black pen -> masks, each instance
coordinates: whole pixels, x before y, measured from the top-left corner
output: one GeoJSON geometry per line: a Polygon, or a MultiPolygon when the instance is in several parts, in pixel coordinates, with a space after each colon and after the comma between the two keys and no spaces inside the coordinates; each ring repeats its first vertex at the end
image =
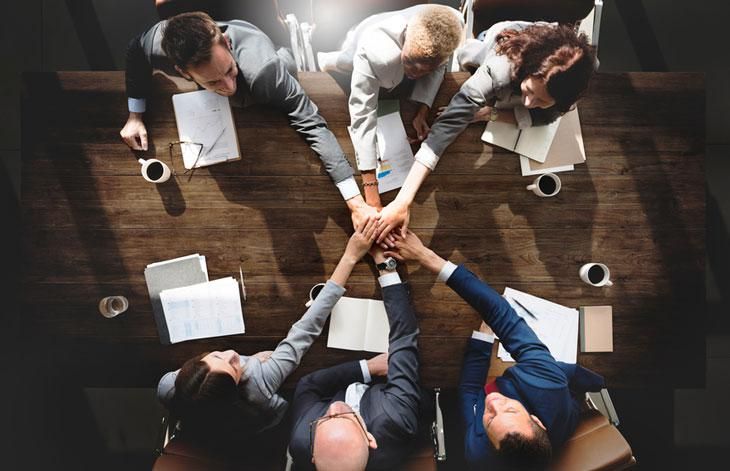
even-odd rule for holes
{"type": "Polygon", "coordinates": [[[536,315],[534,314],[529,310],[521,303],[515,298],[510,298],[528,314],[532,317],[537,320],[538,319],[536,315]]]}

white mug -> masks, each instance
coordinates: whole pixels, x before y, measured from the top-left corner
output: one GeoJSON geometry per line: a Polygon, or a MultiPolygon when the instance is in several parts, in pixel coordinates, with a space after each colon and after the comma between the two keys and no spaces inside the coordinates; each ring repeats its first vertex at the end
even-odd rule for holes
{"type": "Polygon", "coordinates": [[[609,287],[614,284],[610,281],[610,272],[607,266],[601,263],[586,263],[579,270],[579,275],[582,281],[593,286],[600,287],[605,286],[609,287]],[[599,269],[592,272],[591,274],[591,269],[595,267],[595,268],[599,269]],[[601,275],[599,280],[596,274],[601,275]]]}
{"type": "Polygon", "coordinates": [[[313,286],[310,290],[309,295],[309,299],[305,304],[306,307],[310,307],[314,301],[314,300],[321,291],[325,286],[325,283],[318,283],[313,286]]]}
{"type": "Polygon", "coordinates": [[[561,182],[558,176],[552,173],[546,173],[540,175],[535,179],[533,183],[527,186],[526,189],[533,191],[537,195],[541,197],[548,197],[556,195],[560,191],[561,187],[561,182]],[[543,185],[549,185],[554,186],[554,191],[551,193],[547,193],[541,189],[541,182],[543,185]],[[548,181],[542,179],[552,179],[552,182],[548,181]]]}
{"type": "Polygon", "coordinates": [[[145,180],[152,183],[161,183],[167,181],[171,175],[171,170],[165,163],[157,159],[148,159],[146,160],[141,158],[137,160],[142,165],[141,172],[145,180]],[[157,173],[149,176],[149,171],[155,172],[157,173]]]}

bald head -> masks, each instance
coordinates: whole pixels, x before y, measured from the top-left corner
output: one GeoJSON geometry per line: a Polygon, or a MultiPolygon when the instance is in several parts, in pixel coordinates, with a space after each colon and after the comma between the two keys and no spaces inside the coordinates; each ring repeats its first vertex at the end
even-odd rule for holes
{"type": "Polygon", "coordinates": [[[363,471],[367,465],[370,448],[378,448],[374,438],[368,431],[362,419],[344,402],[338,401],[331,404],[326,413],[316,426],[314,437],[312,460],[317,470],[322,471],[336,470],[341,471],[363,471]]]}

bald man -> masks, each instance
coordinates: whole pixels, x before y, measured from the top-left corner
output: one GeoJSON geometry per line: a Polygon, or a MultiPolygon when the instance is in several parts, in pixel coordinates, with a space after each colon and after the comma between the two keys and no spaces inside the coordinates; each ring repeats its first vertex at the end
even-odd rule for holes
{"type": "Polygon", "coordinates": [[[371,252],[380,273],[379,281],[390,326],[388,354],[379,355],[368,361],[353,361],[314,372],[302,378],[297,385],[292,406],[293,427],[289,449],[297,469],[337,470],[342,471],[372,469],[395,469],[406,456],[417,433],[419,409],[421,397],[418,382],[418,352],[417,339],[419,331],[407,288],[400,280],[394,259],[386,260],[381,248],[374,246],[371,252]],[[385,376],[387,381],[370,384],[372,376],[385,376]]]}

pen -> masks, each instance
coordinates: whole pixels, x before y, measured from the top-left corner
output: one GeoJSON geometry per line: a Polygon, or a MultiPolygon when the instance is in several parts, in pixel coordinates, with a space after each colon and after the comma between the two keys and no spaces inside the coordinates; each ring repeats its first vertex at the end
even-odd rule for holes
{"type": "MultiPolygon", "coordinates": [[[[204,147],[201,143],[201,148],[190,170],[191,170],[190,177],[189,175],[188,181],[190,181],[195,170],[198,162],[203,155],[204,147]]],[[[225,126],[220,132],[216,138],[205,153],[207,156],[210,152],[215,146],[225,131],[225,126]]]]}
{"type": "Polygon", "coordinates": [[[241,266],[239,264],[239,271],[241,282],[241,288],[244,302],[245,300],[246,302],[246,294],[245,287],[243,279],[243,275],[241,266]]]}
{"type": "Polygon", "coordinates": [[[534,314],[529,310],[521,303],[516,299],[514,298],[510,298],[528,314],[532,317],[537,320],[537,316],[534,314]]]}

